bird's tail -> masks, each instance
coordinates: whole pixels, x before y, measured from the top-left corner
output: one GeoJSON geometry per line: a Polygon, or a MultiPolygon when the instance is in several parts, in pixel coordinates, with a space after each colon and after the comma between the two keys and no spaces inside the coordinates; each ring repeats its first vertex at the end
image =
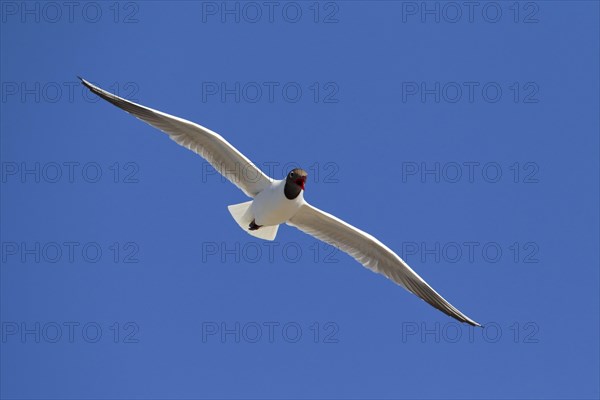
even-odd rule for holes
{"type": "Polygon", "coordinates": [[[258,229],[250,231],[249,226],[254,219],[251,210],[252,201],[247,202],[228,206],[228,209],[234,219],[241,228],[249,234],[262,239],[271,241],[275,239],[279,225],[271,226],[262,226],[258,229]]]}

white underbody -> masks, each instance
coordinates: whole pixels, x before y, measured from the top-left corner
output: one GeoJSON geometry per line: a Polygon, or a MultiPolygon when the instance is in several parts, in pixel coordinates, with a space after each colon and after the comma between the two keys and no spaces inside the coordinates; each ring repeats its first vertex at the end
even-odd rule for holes
{"type": "Polygon", "coordinates": [[[286,182],[283,180],[275,180],[270,187],[263,190],[254,198],[250,209],[256,224],[262,226],[272,226],[281,224],[286,222],[293,217],[299,208],[304,202],[303,191],[294,199],[286,199],[284,192],[284,187],[286,182]]]}
{"type": "Polygon", "coordinates": [[[254,200],[239,204],[229,206],[228,208],[232,216],[239,226],[250,235],[267,240],[274,240],[276,236],[279,225],[288,221],[295,215],[298,210],[305,202],[303,196],[303,191],[294,199],[290,199],[286,198],[284,193],[285,181],[277,180],[272,182],[270,186],[260,192],[255,196],[254,200]],[[252,221],[261,227],[255,230],[250,230],[249,227],[252,221]]]}

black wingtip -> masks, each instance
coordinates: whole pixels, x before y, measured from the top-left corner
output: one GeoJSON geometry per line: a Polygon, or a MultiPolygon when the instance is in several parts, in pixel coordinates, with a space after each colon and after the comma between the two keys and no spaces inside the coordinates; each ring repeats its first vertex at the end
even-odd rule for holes
{"type": "Polygon", "coordinates": [[[483,325],[473,320],[467,319],[466,319],[462,321],[474,327],[478,327],[483,328],[483,325]]]}
{"type": "Polygon", "coordinates": [[[94,88],[90,83],[80,76],[77,76],[78,79],[80,79],[81,83],[82,84],[89,89],[94,92],[95,92],[94,88]]]}

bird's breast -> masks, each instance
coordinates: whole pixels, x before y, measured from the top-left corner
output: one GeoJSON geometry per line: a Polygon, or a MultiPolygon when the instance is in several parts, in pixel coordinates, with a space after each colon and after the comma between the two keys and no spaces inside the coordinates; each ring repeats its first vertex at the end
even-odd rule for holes
{"type": "Polygon", "coordinates": [[[261,225],[278,225],[287,221],[293,216],[304,201],[302,193],[294,199],[287,199],[284,193],[284,189],[285,181],[275,181],[271,186],[258,194],[253,201],[251,208],[256,224],[261,225]]]}

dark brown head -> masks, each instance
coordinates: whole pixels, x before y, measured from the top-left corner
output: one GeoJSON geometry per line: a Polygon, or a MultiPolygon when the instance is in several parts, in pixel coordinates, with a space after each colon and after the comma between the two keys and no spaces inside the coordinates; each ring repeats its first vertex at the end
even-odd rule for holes
{"type": "Polygon", "coordinates": [[[285,195],[287,199],[294,199],[304,190],[307,177],[308,174],[303,169],[297,168],[289,172],[287,176],[284,191],[285,195]]]}

